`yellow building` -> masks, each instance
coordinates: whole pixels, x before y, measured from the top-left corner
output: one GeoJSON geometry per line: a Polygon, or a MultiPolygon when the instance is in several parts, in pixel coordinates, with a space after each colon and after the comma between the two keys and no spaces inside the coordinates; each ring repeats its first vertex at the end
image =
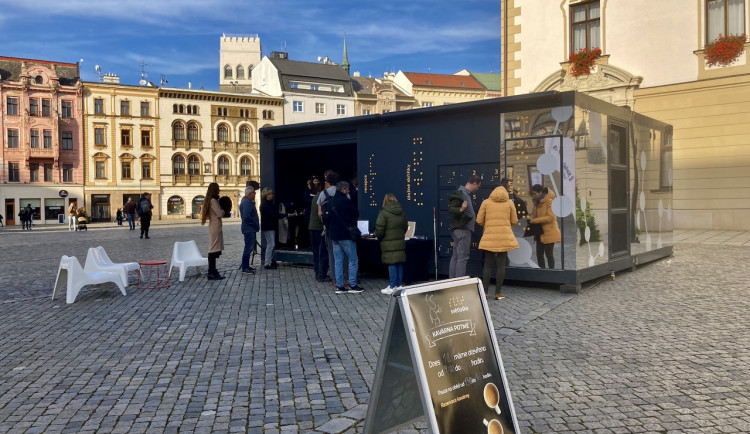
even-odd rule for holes
{"type": "Polygon", "coordinates": [[[393,78],[393,83],[407,95],[413,97],[415,101],[414,108],[424,108],[463,102],[482,100],[485,96],[486,88],[471,75],[451,75],[407,72],[399,71],[393,78]]]}
{"type": "MultiPolygon", "coordinates": [[[[101,83],[93,82],[84,83],[83,101],[84,113],[84,169],[84,184],[88,213],[93,221],[113,221],[118,210],[130,199],[137,200],[141,192],[152,192],[152,202],[156,203],[160,200],[159,187],[159,148],[158,144],[159,126],[158,87],[121,85],[117,76],[108,74],[101,83]]],[[[161,212],[159,208],[154,207],[154,218],[159,220],[161,212]]]]}
{"type": "Polygon", "coordinates": [[[219,182],[222,196],[229,196],[233,201],[235,215],[238,215],[239,200],[243,197],[247,180],[259,181],[259,129],[266,126],[283,125],[283,98],[251,93],[239,93],[173,88],[160,88],[158,92],[162,127],[159,138],[161,160],[159,168],[161,192],[162,197],[158,203],[164,219],[197,218],[209,183],[219,182]]]}
{"type": "Polygon", "coordinates": [[[672,221],[675,228],[697,228],[731,230],[750,230],[750,192],[746,187],[750,180],[750,65],[747,60],[747,42],[740,45],[743,49],[729,65],[709,65],[706,60],[706,48],[720,35],[738,35],[748,32],[748,0],[632,0],[624,2],[605,0],[565,0],[558,2],[532,2],[517,0],[501,0],[502,78],[505,96],[553,90],[578,90],[673,125],[673,135],[659,139],[631,136],[631,140],[651,140],[663,163],[659,164],[659,185],[650,187],[649,196],[673,195],[672,221]],[[602,53],[589,73],[576,77],[571,72],[570,55],[580,50],[600,48],[602,53]],[[671,155],[673,166],[667,163],[671,155]]]}

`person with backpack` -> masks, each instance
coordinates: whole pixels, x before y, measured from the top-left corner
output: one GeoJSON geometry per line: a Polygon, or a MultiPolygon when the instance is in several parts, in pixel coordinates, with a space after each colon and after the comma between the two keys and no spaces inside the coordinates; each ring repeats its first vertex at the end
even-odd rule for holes
{"type": "Polygon", "coordinates": [[[22,228],[22,232],[26,230],[26,224],[28,213],[27,209],[24,207],[22,208],[21,208],[18,214],[19,219],[21,223],[22,228]]]}
{"type": "MultiPolygon", "coordinates": [[[[317,200],[318,210],[318,214],[323,224],[327,255],[329,259],[329,277],[335,287],[335,265],[333,248],[333,244],[329,234],[329,226],[331,213],[329,209],[329,201],[336,193],[336,185],[340,180],[340,176],[332,170],[328,170],[324,173],[325,183],[324,188],[317,200]]],[[[347,277],[347,272],[345,269],[345,280],[347,277]]]]}
{"type": "Polygon", "coordinates": [[[147,192],[144,192],[138,202],[136,210],[140,217],[141,223],[141,228],[140,239],[144,238],[149,239],[149,233],[150,225],[152,217],[152,212],[153,206],[150,200],[151,194],[147,192]]]}

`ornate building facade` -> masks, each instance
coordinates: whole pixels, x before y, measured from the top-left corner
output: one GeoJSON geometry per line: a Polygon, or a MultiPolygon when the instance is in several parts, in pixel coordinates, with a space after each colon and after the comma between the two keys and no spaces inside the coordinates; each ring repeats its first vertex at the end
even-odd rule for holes
{"type": "Polygon", "coordinates": [[[750,45],[746,41],[743,51],[728,66],[710,65],[706,62],[706,49],[718,36],[747,34],[750,23],[747,0],[667,0],[656,2],[645,0],[618,2],[607,0],[567,0],[560,2],[525,2],[518,0],[503,0],[501,5],[502,63],[504,94],[512,95],[553,90],[578,90],[618,105],[628,106],[638,112],[673,125],[673,134],[657,143],[650,137],[652,150],[663,163],[647,169],[661,171],[660,182],[648,192],[653,195],[673,195],[673,223],[676,228],[750,230],[750,198],[746,186],[750,180],[750,66],[746,52],[750,45]],[[579,50],[599,48],[602,53],[590,73],[575,77],[570,70],[569,56],[579,50]]]}
{"type": "Polygon", "coordinates": [[[59,214],[66,214],[70,201],[79,203],[83,202],[83,155],[81,89],[78,64],[18,58],[0,57],[0,129],[1,133],[0,170],[0,200],[3,204],[2,213],[9,225],[19,224],[17,215],[21,206],[32,205],[34,223],[50,224],[57,223],[59,214]]]}
{"type": "MultiPolygon", "coordinates": [[[[143,191],[151,193],[153,202],[158,203],[160,199],[159,184],[159,120],[158,89],[154,87],[125,85],[120,84],[118,76],[106,75],[103,83],[85,82],[83,101],[84,109],[85,175],[86,201],[92,221],[112,221],[115,217],[117,209],[123,206],[129,198],[137,201],[143,191]]],[[[153,219],[159,219],[162,211],[155,206],[153,219]]]]}
{"type": "Polygon", "coordinates": [[[394,74],[387,74],[380,78],[361,77],[356,71],[351,79],[355,98],[354,116],[360,115],[379,114],[396,111],[411,109],[415,107],[415,101],[414,97],[407,95],[393,83],[394,74]]]}
{"type": "Polygon", "coordinates": [[[221,92],[172,88],[160,88],[158,92],[162,127],[159,134],[160,157],[159,176],[162,196],[159,205],[164,219],[197,218],[208,186],[212,182],[219,183],[223,196],[228,196],[233,200],[235,215],[247,181],[259,181],[259,129],[266,126],[283,125],[283,99],[258,94],[221,92]]]}

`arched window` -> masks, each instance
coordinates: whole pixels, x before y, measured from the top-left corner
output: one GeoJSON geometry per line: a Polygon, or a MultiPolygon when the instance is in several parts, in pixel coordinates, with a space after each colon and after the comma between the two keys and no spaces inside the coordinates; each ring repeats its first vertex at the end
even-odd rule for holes
{"type": "Polygon", "coordinates": [[[41,75],[37,75],[35,78],[35,84],[43,84],[43,77],[41,75]]]}
{"type": "Polygon", "coordinates": [[[177,113],[178,111],[178,106],[177,104],[173,104],[173,113],[177,113]]]}
{"type": "Polygon", "coordinates": [[[237,66],[236,78],[239,79],[244,79],[244,68],[240,65],[237,66]]]}
{"type": "Polygon", "coordinates": [[[217,140],[220,141],[228,141],[229,139],[227,126],[224,124],[222,124],[218,126],[217,140]]]}
{"type": "Polygon", "coordinates": [[[184,113],[184,105],[180,104],[182,105],[179,105],[179,113],[184,113]]]}
{"type": "Polygon", "coordinates": [[[230,79],[232,78],[232,68],[231,66],[227,64],[224,68],[224,78],[227,79],[227,78],[230,79]]]}
{"type": "Polygon", "coordinates": [[[226,156],[223,156],[218,158],[218,175],[229,175],[230,173],[229,160],[226,156]]]}
{"type": "Polygon", "coordinates": [[[198,125],[192,122],[188,124],[188,140],[195,141],[199,140],[198,129],[198,125]]]}
{"type": "Polygon", "coordinates": [[[187,108],[187,114],[192,114],[192,106],[188,105],[187,108]]]}
{"type": "Polygon", "coordinates": [[[176,175],[184,175],[185,173],[185,160],[184,156],[180,155],[175,155],[173,158],[173,174],[176,175]]]}
{"type": "Polygon", "coordinates": [[[205,197],[201,195],[194,197],[192,201],[192,214],[195,216],[199,215],[201,211],[202,204],[204,203],[205,197]]]}
{"type": "Polygon", "coordinates": [[[249,143],[250,141],[250,129],[246,126],[242,126],[240,129],[240,142],[245,143],[249,143]]]}
{"type": "Polygon", "coordinates": [[[190,155],[188,159],[188,174],[191,175],[199,175],[200,173],[200,169],[201,165],[200,158],[196,155],[190,155]]]}
{"type": "Polygon", "coordinates": [[[197,115],[199,114],[198,110],[198,106],[196,105],[194,105],[193,108],[193,114],[197,115]]]}
{"type": "Polygon", "coordinates": [[[176,140],[183,140],[185,139],[185,135],[184,126],[183,124],[178,122],[173,125],[173,139],[176,140]]]}
{"type": "Polygon", "coordinates": [[[240,162],[240,174],[244,176],[252,176],[252,165],[251,161],[249,157],[243,157],[240,162]]]}
{"type": "Polygon", "coordinates": [[[171,196],[167,202],[167,211],[168,215],[181,215],[185,213],[185,204],[183,199],[179,196],[171,196]]]}

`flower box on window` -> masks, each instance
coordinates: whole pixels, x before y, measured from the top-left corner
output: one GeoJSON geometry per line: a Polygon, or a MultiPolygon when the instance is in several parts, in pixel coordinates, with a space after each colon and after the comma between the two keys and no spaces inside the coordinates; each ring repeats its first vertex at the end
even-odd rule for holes
{"type": "Polygon", "coordinates": [[[596,63],[596,59],[602,54],[601,49],[597,48],[591,49],[581,49],[574,53],[571,53],[569,57],[570,68],[569,70],[571,75],[576,78],[582,75],[590,75],[590,74],[596,63]]]}
{"type": "Polygon", "coordinates": [[[728,66],[735,62],[744,51],[744,45],[746,41],[746,33],[739,35],[720,35],[715,39],[713,43],[707,45],[704,51],[704,55],[707,66],[728,66]]]}

